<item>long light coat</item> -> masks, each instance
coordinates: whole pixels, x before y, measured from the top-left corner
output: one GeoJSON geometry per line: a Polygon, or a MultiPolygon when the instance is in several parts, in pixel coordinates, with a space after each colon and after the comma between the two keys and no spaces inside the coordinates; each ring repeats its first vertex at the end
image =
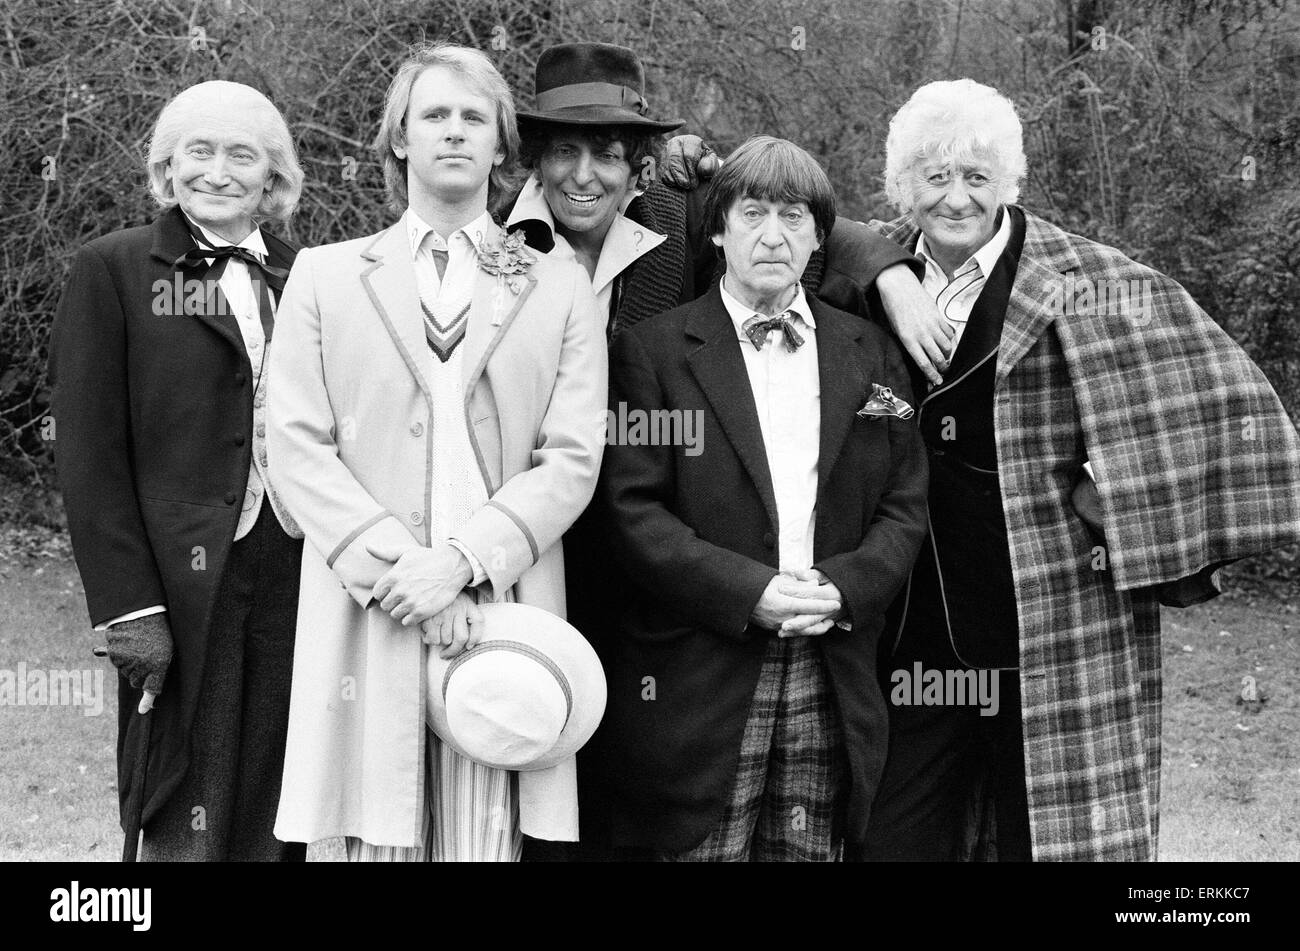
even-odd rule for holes
{"type": "MultiPolygon", "coordinates": [[[[277,321],[274,383],[269,392],[268,443],[273,483],[306,533],[286,764],[276,835],[291,842],[348,834],[378,845],[413,846],[419,843],[424,770],[424,649],[417,629],[402,628],[371,600],[372,588],[390,565],[367,554],[366,545],[429,546],[432,453],[430,376],[436,360],[426,343],[408,238],[400,224],[378,235],[302,252],[287,284],[277,321]]],[[[462,347],[466,419],[475,456],[490,499],[456,535],[483,565],[497,599],[513,586],[516,599],[565,616],[563,557],[559,539],[592,498],[603,449],[608,364],[604,332],[587,276],[580,266],[537,255],[527,274],[506,281],[480,271],[462,347]]]]}
{"type": "MultiPolygon", "coordinates": [[[[1263,374],[1176,282],[1108,247],[1066,232],[1026,211],[1026,236],[1005,317],[996,367],[994,417],[1000,483],[1016,589],[1027,789],[1035,860],[1150,860],[1156,858],[1160,767],[1161,678],[1158,589],[1205,568],[1300,540],[1300,437],[1263,374]],[[1071,491],[1085,458],[1094,468],[1108,547],[1101,550],[1071,506],[1071,491]],[[1118,306],[1096,307],[1081,292],[1104,284],[1112,302],[1117,287],[1127,290],[1118,306]]],[[[906,248],[914,248],[918,232],[909,218],[874,225],[906,248]]]]}

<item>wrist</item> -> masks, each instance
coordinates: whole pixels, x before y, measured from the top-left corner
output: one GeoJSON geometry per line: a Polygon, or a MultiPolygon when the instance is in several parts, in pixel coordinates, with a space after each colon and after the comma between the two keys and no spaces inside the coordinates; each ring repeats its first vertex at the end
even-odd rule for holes
{"type": "Polygon", "coordinates": [[[915,276],[905,261],[897,261],[882,268],[878,274],[876,280],[877,286],[890,288],[902,286],[902,282],[910,280],[915,282],[915,276]]]}
{"type": "Polygon", "coordinates": [[[474,576],[473,568],[464,552],[456,546],[451,546],[456,553],[457,560],[453,576],[459,587],[468,587],[473,580],[474,576]]]}

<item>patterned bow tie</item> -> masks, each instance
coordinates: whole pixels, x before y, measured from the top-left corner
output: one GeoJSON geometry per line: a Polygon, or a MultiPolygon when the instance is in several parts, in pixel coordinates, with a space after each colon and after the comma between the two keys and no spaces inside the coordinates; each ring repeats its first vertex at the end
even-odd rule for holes
{"type": "Polygon", "coordinates": [[[794,353],[805,341],[794,325],[796,315],[788,311],[782,314],[769,318],[756,315],[742,323],[742,329],[757,351],[762,349],[771,330],[779,330],[783,333],[787,350],[794,353]]]}
{"type": "Polygon", "coordinates": [[[206,264],[208,259],[216,259],[213,266],[219,266],[231,258],[238,258],[251,267],[258,269],[265,277],[267,285],[278,295],[282,291],[289,272],[288,269],[275,267],[263,263],[255,253],[245,248],[237,246],[222,246],[218,247],[198,246],[189,250],[175,261],[174,266],[180,268],[188,268],[206,264]]]}

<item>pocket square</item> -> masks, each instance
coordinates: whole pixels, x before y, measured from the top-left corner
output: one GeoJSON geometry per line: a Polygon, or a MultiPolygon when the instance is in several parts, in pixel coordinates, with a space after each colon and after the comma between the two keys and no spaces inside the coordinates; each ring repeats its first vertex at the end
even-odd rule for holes
{"type": "Polygon", "coordinates": [[[914,410],[908,403],[894,396],[891,389],[872,382],[872,393],[863,406],[856,412],[857,416],[865,418],[875,416],[895,416],[901,419],[908,419],[914,415],[914,410]]]}

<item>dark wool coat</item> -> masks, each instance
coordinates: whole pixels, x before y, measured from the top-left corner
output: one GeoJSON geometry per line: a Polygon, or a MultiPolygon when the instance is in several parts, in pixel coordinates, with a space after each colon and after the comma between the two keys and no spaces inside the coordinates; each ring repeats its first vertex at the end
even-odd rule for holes
{"type": "MultiPolygon", "coordinates": [[[[74,552],[84,586],[92,625],[147,607],[163,604],[174,640],[174,658],[154,707],[144,812],[146,823],[184,777],[189,757],[189,734],[202,679],[212,603],[233,540],[249,474],[252,448],[253,372],[236,320],[218,291],[186,314],[184,295],[176,308],[175,282],[203,274],[202,269],[178,270],[173,263],[195,244],[180,210],[172,207],[149,225],[109,234],[82,247],[76,257],[54,322],[50,364],[56,432],[55,455],[74,552]]],[[[118,791],[123,807],[130,789],[143,718],[132,716],[141,694],[119,679],[118,791]]],[[[297,249],[262,229],[270,266],[289,268],[297,249]]]]}
{"type": "MultiPolygon", "coordinates": [[[[745,723],[768,640],[776,634],[749,625],[749,616],[778,566],[776,503],[755,403],[739,342],[717,287],[697,301],[630,327],[615,340],[611,356],[611,408],[702,414],[702,452],[691,456],[683,446],[612,445],[607,448],[597,496],[615,555],[635,589],[601,648],[610,684],[601,767],[613,797],[615,843],[673,850],[694,847],[717,823],[732,790],[745,723]],[[647,700],[647,678],[653,678],[654,696],[647,700]]],[[[914,421],[856,415],[878,382],[911,402],[907,365],[899,347],[879,327],[808,298],[816,323],[820,389],[820,433],[814,562],[842,592],[852,619],[852,631],[836,628],[811,640],[822,653],[843,728],[848,761],[847,840],[860,846],[886,753],[887,713],[876,679],[877,646],[887,606],[904,581],[923,537],[927,470],[924,450],[914,421]]]]}

